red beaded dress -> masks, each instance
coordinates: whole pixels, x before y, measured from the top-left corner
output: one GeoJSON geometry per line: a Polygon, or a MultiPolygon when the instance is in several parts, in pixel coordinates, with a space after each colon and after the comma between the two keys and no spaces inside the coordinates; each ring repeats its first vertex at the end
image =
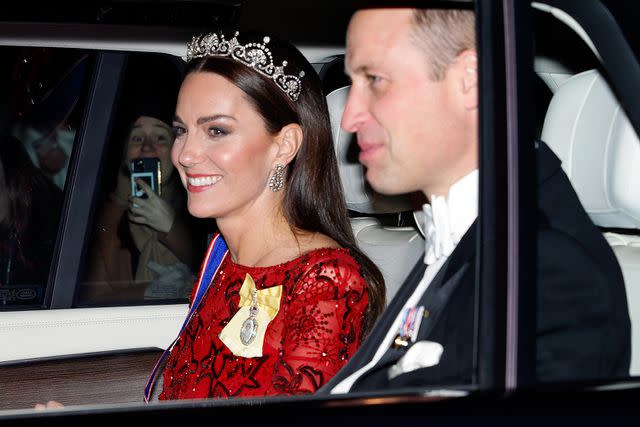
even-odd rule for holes
{"type": "Polygon", "coordinates": [[[159,396],[160,400],[214,397],[221,398],[245,396],[287,395],[312,393],[324,384],[341,368],[354,353],[362,340],[362,325],[368,300],[367,285],[360,273],[360,267],[347,249],[326,248],[311,251],[298,258],[279,265],[267,267],[249,267],[233,263],[229,255],[223,260],[218,273],[189,324],[185,329],[168,357],[164,372],[163,390],[159,396]],[[261,357],[247,358],[235,355],[217,336],[239,310],[240,290],[247,274],[251,275],[257,290],[282,285],[279,310],[266,328],[261,357]]]}

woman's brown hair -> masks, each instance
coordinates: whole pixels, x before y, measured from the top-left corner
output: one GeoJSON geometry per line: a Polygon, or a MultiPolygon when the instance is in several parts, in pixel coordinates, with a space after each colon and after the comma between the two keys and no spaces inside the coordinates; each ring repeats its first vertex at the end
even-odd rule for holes
{"type": "MultiPolygon", "coordinates": [[[[263,119],[269,132],[275,134],[288,124],[295,123],[300,125],[304,133],[303,141],[296,156],[287,167],[284,202],[285,217],[292,228],[325,234],[349,250],[361,267],[361,273],[368,284],[368,312],[363,327],[366,335],[385,306],[385,287],[382,275],[374,263],[357,247],[350,223],[341,183],[333,144],[327,104],[318,75],[302,53],[289,43],[271,36],[268,45],[277,65],[286,60],[285,74],[298,75],[301,70],[306,74],[301,78],[302,90],[295,102],[272,80],[238,61],[224,57],[209,57],[193,59],[187,65],[185,75],[197,72],[210,72],[222,76],[242,90],[263,119]]],[[[254,34],[249,37],[239,37],[241,43],[263,39],[264,35],[254,34]]]]}

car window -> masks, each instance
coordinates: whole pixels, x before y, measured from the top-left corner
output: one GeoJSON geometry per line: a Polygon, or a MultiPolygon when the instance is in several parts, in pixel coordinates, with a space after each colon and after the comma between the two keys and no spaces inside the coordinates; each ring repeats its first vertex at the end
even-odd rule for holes
{"type": "Polygon", "coordinates": [[[194,218],[186,211],[186,192],[171,161],[171,149],[174,139],[172,125],[177,94],[184,62],[168,55],[152,54],[130,54],[127,59],[110,135],[101,166],[100,187],[97,193],[93,222],[86,246],[84,272],[76,292],[76,306],[83,306],[133,304],[165,302],[187,302],[203,255],[207,237],[214,229],[207,230],[207,223],[194,218]],[[151,187],[144,188],[135,180],[142,180],[151,187]]]}
{"type": "Polygon", "coordinates": [[[86,90],[92,57],[86,51],[69,49],[1,47],[2,59],[0,63],[1,106],[0,129],[0,310],[17,308],[38,307],[43,304],[57,237],[67,178],[76,135],[85,106],[86,90]]]}
{"type": "MultiPolygon", "coordinates": [[[[640,240],[640,226],[636,221],[623,223],[619,222],[607,224],[602,229],[618,260],[624,277],[627,303],[631,325],[631,350],[630,375],[634,377],[640,376],[640,278],[637,273],[638,261],[638,244],[640,240]]],[[[638,91],[611,90],[616,100],[621,101],[620,96],[626,95],[624,103],[620,102],[619,119],[615,130],[623,130],[624,137],[617,140],[619,150],[616,154],[616,165],[612,175],[620,178],[615,186],[619,211],[622,206],[632,206],[629,213],[633,212],[633,216],[637,218],[637,211],[635,207],[638,199],[637,195],[630,190],[634,187],[631,183],[637,180],[629,172],[637,167],[640,142],[637,119],[639,112],[628,107],[629,101],[638,99],[631,95],[638,91]],[[636,117],[634,129],[629,122],[634,115],[636,117]]],[[[639,29],[636,20],[638,13],[638,4],[605,1],[606,5],[620,25],[626,39],[635,55],[637,71],[640,54],[640,44],[638,40],[639,29]]],[[[625,68],[623,75],[631,74],[637,77],[637,73],[629,73],[629,68],[625,68]]]]}
{"type": "MultiPolygon", "coordinates": [[[[613,49],[591,37],[598,36],[588,27],[583,30],[572,18],[551,7],[538,5],[533,13],[535,81],[535,115],[537,178],[537,298],[537,376],[540,381],[616,380],[640,373],[638,328],[632,326],[637,319],[637,276],[638,209],[631,183],[636,179],[632,171],[640,153],[640,141],[629,120],[624,102],[610,79],[620,71],[602,55],[602,49],[613,49]],[[544,369],[544,357],[555,358],[564,369],[544,369]],[[604,343],[595,348],[593,342],[604,343]],[[548,280],[555,274],[558,280],[548,280]]],[[[600,15],[604,19],[606,10],[602,9],[600,15]]]]}

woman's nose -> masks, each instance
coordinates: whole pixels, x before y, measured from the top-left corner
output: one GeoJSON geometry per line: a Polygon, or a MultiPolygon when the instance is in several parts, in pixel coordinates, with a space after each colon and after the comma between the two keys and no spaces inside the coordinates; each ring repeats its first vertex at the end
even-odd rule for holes
{"type": "Polygon", "coordinates": [[[186,136],[182,141],[174,143],[172,157],[181,165],[185,167],[189,167],[198,163],[202,156],[201,150],[197,142],[188,136],[186,136]]]}

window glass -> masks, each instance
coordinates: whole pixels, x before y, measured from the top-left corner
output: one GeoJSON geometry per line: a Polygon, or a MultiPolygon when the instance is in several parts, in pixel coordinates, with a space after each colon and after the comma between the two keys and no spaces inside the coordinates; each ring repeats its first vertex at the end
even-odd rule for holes
{"type": "Polygon", "coordinates": [[[93,223],[87,247],[85,271],[77,293],[77,305],[139,304],[146,302],[187,302],[206,246],[207,222],[197,220],[190,216],[186,208],[186,192],[171,161],[171,149],[174,139],[172,124],[183,63],[179,58],[152,54],[134,54],[129,56],[123,77],[119,99],[111,133],[102,164],[101,187],[98,193],[93,223]],[[139,197],[131,199],[133,193],[139,197]]]}
{"type": "Polygon", "coordinates": [[[76,134],[85,105],[85,87],[88,80],[90,57],[85,51],[66,49],[36,48],[8,48],[2,48],[0,67],[0,221],[0,308],[39,306],[43,301],[56,239],[70,160],[76,134]]]}
{"type": "Polygon", "coordinates": [[[538,11],[534,13],[536,75],[538,88],[535,92],[539,141],[536,145],[538,225],[537,235],[538,259],[537,379],[543,382],[574,380],[616,379],[640,373],[640,359],[632,349],[639,340],[632,338],[631,322],[638,314],[633,302],[633,290],[638,281],[637,268],[640,257],[639,212],[633,182],[637,181],[632,162],[640,156],[640,142],[608,80],[608,72],[582,38],[571,28],[549,13],[538,11]]]}

